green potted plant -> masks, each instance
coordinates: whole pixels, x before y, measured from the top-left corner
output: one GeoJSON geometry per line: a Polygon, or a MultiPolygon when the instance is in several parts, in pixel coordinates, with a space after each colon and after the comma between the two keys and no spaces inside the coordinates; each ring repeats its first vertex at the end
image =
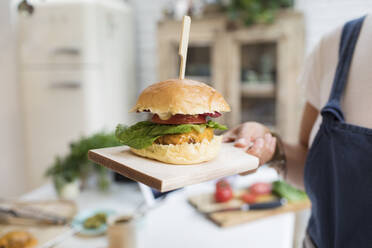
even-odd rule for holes
{"type": "Polygon", "coordinates": [[[226,9],[229,19],[233,21],[241,21],[247,26],[255,24],[269,24],[274,22],[276,15],[279,9],[289,8],[293,6],[293,0],[231,0],[227,5],[226,9]]]}
{"type": "Polygon", "coordinates": [[[100,132],[87,137],[82,137],[78,140],[71,143],[69,147],[69,151],[67,155],[63,157],[57,156],[53,164],[46,170],[46,176],[52,178],[56,190],[59,196],[63,198],[73,198],[77,196],[80,187],[84,186],[87,177],[93,174],[97,176],[97,185],[100,190],[107,190],[110,184],[109,173],[107,169],[88,160],[87,154],[90,149],[94,149],[108,147],[117,146],[121,144],[112,133],[108,133],[100,132]]]}

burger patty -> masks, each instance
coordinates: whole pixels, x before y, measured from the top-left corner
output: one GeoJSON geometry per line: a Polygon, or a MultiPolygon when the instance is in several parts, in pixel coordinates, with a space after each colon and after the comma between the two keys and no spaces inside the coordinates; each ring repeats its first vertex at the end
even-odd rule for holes
{"type": "Polygon", "coordinates": [[[203,139],[207,139],[208,141],[212,140],[214,135],[213,130],[213,128],[205,128],[205,130],[204,131],[200,133],[194,130],[190,132],[181,134],[169,134],[158,138],[155,142],[157,144],[168,145],[172,144],[175,145],[187,143],[191,144],[200,143],[201,143],[203,139]]]}

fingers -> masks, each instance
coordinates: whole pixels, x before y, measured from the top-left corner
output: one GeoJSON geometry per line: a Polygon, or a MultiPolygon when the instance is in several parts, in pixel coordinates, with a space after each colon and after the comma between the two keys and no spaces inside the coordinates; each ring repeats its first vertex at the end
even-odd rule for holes
{"type": "Polygon", "coordinates": [[[271,149],[273,148],[272,145],[272,144],[275,138],[269,133],[268,133],[264,135],[265,146],[265,150],[266,149],[268,153],[275,151],[271,149]]]}
{"type": "Polygon", "coordinates": [[[250,140],[250,136],[248,135],[246,135],[246,131],[242,131],[243,129],[247,129],[243,127],[245,126],[240,126],[234,129],[229,131],[223,135],[223,142],[233,142],[243,138],[244,139],[250,140]]]}
{"type": "MultiPolygon", "coordinates": [[[[266,133],[271,132],[266,127],[261,124],[254,122],[249,122],[241,125],[240,128],[239,128],[235,130],[236,138],[235,140],[240,140],[238,139],[244,138],[248,145],[252,142],[259,138],[263,137],[266,133]]],[[[237,146],[239,147],[239,143],[237,146]]]]}
{"type": "Polygon", "coordinates": [[[235,142],[235,146],[238,147],[243,148],[247,148],[251,146],[253,141],[254,141],[259,138],[264,138],[264,135],[269,132],[269,129],[263,125],[259,123],[253,122],[248,122],[240,125],[224,134],[223,138],[223,142],[235,142]]]}
{"type": "Polygon", "coordinates": [[[238,140],[242,138],[247,139],[245,140],[250,141],[251,137],[251,132],[254,132],[251,127],[251,124],[247,123],[243,123],[235,128],[230,130],[226,133],[223,136],[223,142],[233,142],[238,140]]]}
{"type": "Polygon", "coordinates": [[[221,141],[226,142],[231,142],[235,141],[236,137],[236,135],[232,134],[234,133],[228,132],[223,135],[223,140],[221,141]]]}
{"type": "Polygon", "coordinates": [[[237,139],[245,139],[245,140],[247,143],[251,141],[252,135],[255,131],[255,128],[250,125],[243,125],[242,127],[237,130],[236,135],[237,139]]]}
{"type": "Polygon", "coordinates": [[[239,173],[240,176],[244,176],[255,173],[258,169],[257,167],[256,169],[241,173],[239,173]]]}
{"type": "Polygon", "coordinates": [[[248,142],[243,138],[239,138],[238,141],[237,139],[234,145],[236,147],[243,148],[248,146],[248,142]]]}
{"type": "Polygon", "coordinates": [[[247,149],[247,153],[257,157],[259,158],[259,165],[260,165],[264,164],[261,162],[263,161],[262,156],[262,149],[264,145],[264,139],[262,138],[258,138],[254,143],[251,148],[247,149]]]}
{"type": "Polygon", "coordinates": [[[236,140],[234,146],[240,148],[250,148],[248,147],[252,146],[253,143],[244,138],[239,138],[241,139],[236,140]]]}
{"type": "Polygon", "coordinates": [[[241,148],[245,148],[249,147],[252,143],[251,142],[251,135],[250,135],[245,131],[241,131],[242,128],[240,128],[230,131],[223,135],[223,142],[235,142],[234,146],[241,148]]]}
{"type": "Polygon", "coordinates": [[[269,161],[272,157],[275,151],[276,143],[276,138],[274,137],[269,133],[266,133],[263,138],[259,138],[255,140],[254,144],[247,150],[247,154],[248,153],[259,158],[260,164],[260,165],[264,164],[269,161]]]}
{"type": "Polygon", "coordinates": [[[271,140],[271,142],[269,147],[270,153],[273,155],[270,157],[270,161],[275,152],[276,146],[276,137],[273,137],[271,140]]]}

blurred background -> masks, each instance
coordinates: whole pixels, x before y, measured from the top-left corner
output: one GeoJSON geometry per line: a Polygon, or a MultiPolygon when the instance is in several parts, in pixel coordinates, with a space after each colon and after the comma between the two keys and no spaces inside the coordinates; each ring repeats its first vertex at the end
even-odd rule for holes
{"type": "MultiPolygon", "coordinates": [[[[0,139],[1,160],[0,165],[0,197],[10,199],[29,197],[34,200],[68,198],[76,203],[79,211],[93,205],[115,208],[134,208],[147,193],[128,179],[110,173],[87,160],[86,151],[92,148],[119,145],[112,133],[118,123],[131,124],[144,117],[128,113],[142,89],[155,82],[178,76],[179,64],[177,52],[182,15],[191,15],[192,21],[186,70],[186,77],[208,83],[222,93],[232,108],[232,112],[221,117],[221,122],[231,127],[245,121],[257,121],[269,126],[289,141],[296,141],[304,98],[301,86],[297,82],[305,58],[323,35],[348,20],[368,13],[372,7],[370,0],[265,0],[156,0],[1,0],[0,5],[0,139]]],[[[199,233],[205,233],[205,238],[197,236],[185,246],[205,247],[210,245],[204,240],[213,238],[216,246],[229,244],[235,247],[248,246],[243,240],[249,240],[251,247],[272,247],[264,234],[269,232],[276,247],[299,247],[305,229],[309,205],[299,207],[301,214],[285,214],[272,220],[257,221],[252,224],[245,221],[229,229],[218,228],[202,216],[192,216],[202,223],[195,229],[199,233]]],[[[170,227],[174,226],[174,232],[183,232],[183,228],[177,229],[175,221],[182,222],[195,212],[187,203],[188,196],[214,191],[214,181],[201,185],[193,186],[174,193],[174,198],[165,203],[166,207],[150,218],[152,223],[158,221],[156,234],[147,234],[146,239],[156,247],[182,247],[173,239],[160,238],[161,232],[172,234],[170,227]],[[164,217],[171,213],[167,209],[173,209],[177,217],[164,217]]],[[[256,182],[271,182],[278,179],[275,171],[264,167],[254,176],[228,178],[234,188],[244,188],[256,182]]],[[[80,243],[78,247],[105,247],[106,241],[102,239],[80,243]]],[[[193,225],[185,224],[187,229],[193,229],[193,225]]],[[[146,230],[153,230],[147,225],[146,230]]]]}

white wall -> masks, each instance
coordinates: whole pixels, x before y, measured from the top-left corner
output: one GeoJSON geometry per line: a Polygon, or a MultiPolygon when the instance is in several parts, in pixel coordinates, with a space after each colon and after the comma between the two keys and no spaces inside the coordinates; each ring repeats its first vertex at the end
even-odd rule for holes
{"type": "Polygon", "coordinates": [[[142,91],[147,86],[157,81],[157,41],[156,33],[158,20],[162,17],[162,10],[169,1],[167,0],[130,0],[128,1],[134,9],[135,14],[136,52],[136,81],[139,86],[137,91],[142,91]]]}
{"type": "Polygon", "coordinates": [[[305,17],[306,29],[307,53],[311,50],[323,35],[338,26],[341,25],[347,21],[363,15],[372,12],[372,0],[299,0],[295,0],[296,4],[296,8],[304,13],[305,17]]]}
{"type": "Polygon", "coordinates": [[[10,4],[10,0],[1,0],[0,3],[0,86],[0,185],[0,197],[8,197],[15,196],[25,191],[25,178],[26,176],[23,163],[22,137],[21,128],[20,108],[17,83],[16,78],[16,63],[14,46],[15,38],[11,25],[10,4]]]}

